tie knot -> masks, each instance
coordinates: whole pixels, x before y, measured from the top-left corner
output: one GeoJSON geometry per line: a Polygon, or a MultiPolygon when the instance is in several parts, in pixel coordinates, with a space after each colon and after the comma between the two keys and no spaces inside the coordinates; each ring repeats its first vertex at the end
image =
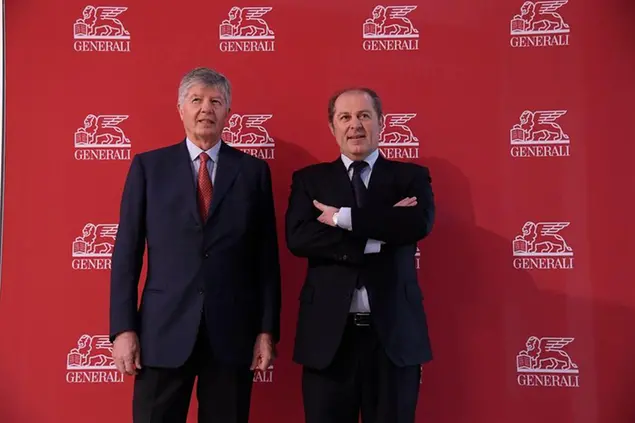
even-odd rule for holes
{"type": "Polygon", "coordinates": [[[353,161],[350,166],[354,171],[355,172],[359,172],[363,170],[367,165],[368,167],[368,163],[364,161],[353,161]]]}
{"type": "Polygon", "coordinates": [[[208,154],[204,152],[202,152],[201,154],[200,152],[199,158],[202,164],[205,164],[210,158],[208,154]]]}

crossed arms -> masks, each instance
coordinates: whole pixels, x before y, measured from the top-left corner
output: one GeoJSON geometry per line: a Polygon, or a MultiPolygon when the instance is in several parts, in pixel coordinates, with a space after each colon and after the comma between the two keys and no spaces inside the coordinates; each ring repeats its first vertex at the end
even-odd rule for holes
{"type": "MultiPolygon", "coordinates": [[[[336,226],[332,218],[334,213],[341,212],[339,205],[325,205],[315,200],[307,188],[301,172],[294,172],[286,217],[286,241],[289,249],[295,256],[327,259],[353,263],[361,263],[369,240],[376,240],[383,244],[395,246],[413,244],[427,236],[430,232],[434,223],[435,209],[428,168],[420,167],[413,167],[416,171],[406,187],[407,196],[394,205],[363,208],[351,207],[350,212],[351,221],[344,224],[337,222],[344,227],[336,226]],[[349,230],[347,223],[353,224],[349,230]]],[[[345,215],[349,212],[344,210],[345,215]]]]}

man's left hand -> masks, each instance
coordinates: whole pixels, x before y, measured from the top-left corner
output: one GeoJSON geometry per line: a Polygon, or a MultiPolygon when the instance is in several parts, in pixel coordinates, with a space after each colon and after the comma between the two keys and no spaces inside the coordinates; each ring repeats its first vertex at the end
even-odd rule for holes
{"type": "Polygon", "coordinates": [[[271,335],[267,333],[260,333],[257,337],[254,347],[254,351],[252,363],[250,369],[252,371],[257,369],[263,371],[267,370],[274,360],[276,355],[275,348],[271,335]]]}
{"type": "Polygon", "coordinates": [[[323,213],[316,219],[322,223],[335,227],[336,226],[333,220],[333,215],[339,211],[339,208],[322,204],[316,200],[313,201],[313,205],[323,213]]]}

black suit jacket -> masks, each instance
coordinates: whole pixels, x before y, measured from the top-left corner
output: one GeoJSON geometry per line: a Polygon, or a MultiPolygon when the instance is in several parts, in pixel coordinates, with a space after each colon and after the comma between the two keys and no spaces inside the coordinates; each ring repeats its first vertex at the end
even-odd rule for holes
{"type": "Polygon", "coordinates": [[[248,365],[252,359],[254,343],[258,333],[269,331],[277,342],[279,338],[280,292],[280,275],[276,229],[270,170],[267,163],[224,144],[220,147],[211,207],[207,222],[202,222],[197,208],[196,187],[187,146],[184,142],[136,155],[132,161],[123,192],[118,230],[112,260],[110,306],[110,335],[112,340],[118,333],[128,330],[136,331],[140,338],[142,366],[176,367],[182,365],[191,353],[197,337],[197,332],[204,312],[212,349],[220,361],[248,365]],[[138,283],[147,244],[147,276],[138,310],[138,283]]]}
{"type": "Polygon", "coordinates": [[[433,225],[435,210],[429,170],[419,165],[387,160],[380,155],[373,168],[368,189],[368,205],[363,208],[356,208],[351,182],[344,164],[339,158],[333,162],[311,165],[294,173],[286,218],[286,244],[294,255],[308,258],[308,271],[301,292],[293,361],[313,368],[324,369],[331,362],[340,343],[348,315],[357,278],[363,278],[369,297],[373,322],[389,357],[398,366],[422,364],[432,359],[425,314],[415,264],[416,243],[428,235],[433,225]],[[320,213],[311,202],[315,199],[324,204],[339,207],[351,207],[352,231],[325,225],[316,220],[320,213]],[[380,253],[364,255],[364,248],[368,239],[384,240],[380,253]],[[416,195],[418,203],[415,207],[393,207],[400,199],[416,195]]]}

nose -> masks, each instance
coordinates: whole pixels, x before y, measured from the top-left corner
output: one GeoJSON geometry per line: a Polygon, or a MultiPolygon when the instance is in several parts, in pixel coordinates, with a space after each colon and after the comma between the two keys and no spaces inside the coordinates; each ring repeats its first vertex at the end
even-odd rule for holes
{"type": "Polygon", "coordinates": [[[362,123],[360,119],[354,116],[354,117],[351,118],[350,123],[350,124],[352,128],[358,128],[362,127],[362,123]]]}
{"type": "Polygon", "coordinates": [[[203,101],[201,105],[201,110],[202,112],[211,113],[213,109],[211,101],[207,100],[205,101],[203,101]]]}

